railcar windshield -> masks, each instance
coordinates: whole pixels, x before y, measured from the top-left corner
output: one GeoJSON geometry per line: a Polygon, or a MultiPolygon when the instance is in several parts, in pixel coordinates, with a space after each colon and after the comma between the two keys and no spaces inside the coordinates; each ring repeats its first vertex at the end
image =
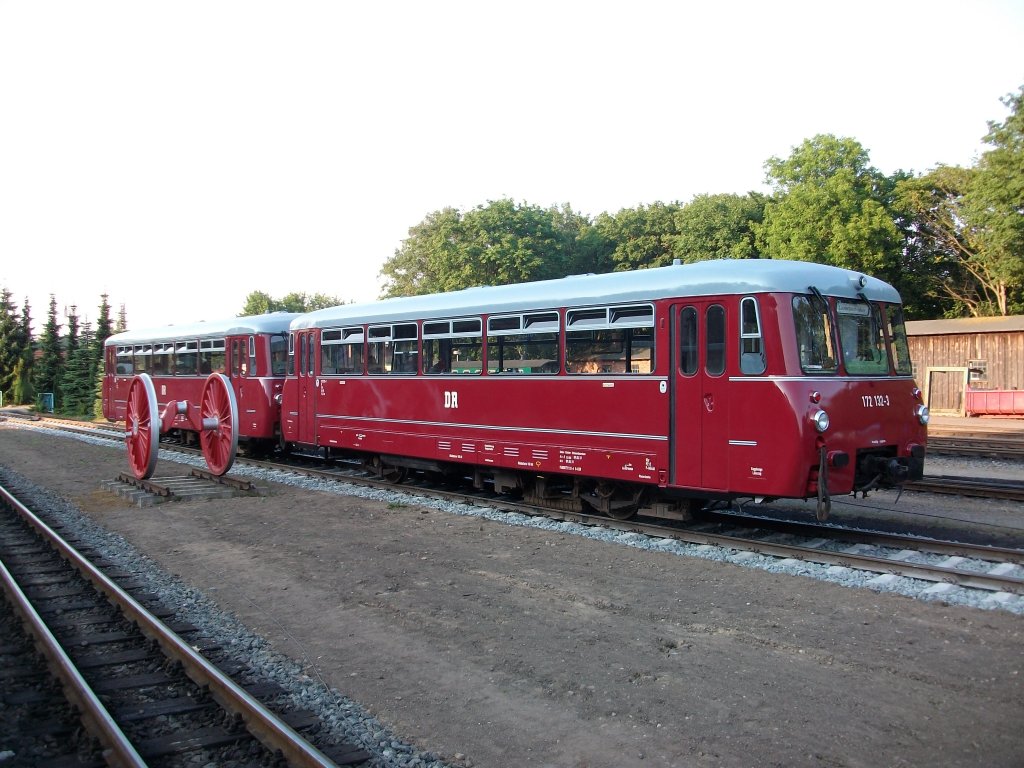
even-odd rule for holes
{"type": "Polygon", "coordinates": [[[897,374],[912,375],[912,367],[902,307],[898,305],[891,305],[887,307],[888,335],[892,343],[892,352],[897,374]]]}
{"type": "Polygon", "coordinates": [[[271,376],[286,376],[288,359],[288,346],[287,337],[283,334],[275,334],[270,336],[270,349],[271,371],[271,376]]]}
{"type": "Polygon", "coordinates": [[[835,374],[838,369],[838,359],[835,346],[835,341],[827,305],[817,297],[801,296],[794,296],[792,303],[801,368],[805,373],[816,374],[835,374]]]}
{"type": "Polygon", "coordinates": [[[889,360],[880,309],[878,305],[863,301],[840,299],[835,302],[843,360],[847,373],[853,375],[885,375],[889,373],[889,360]]]}

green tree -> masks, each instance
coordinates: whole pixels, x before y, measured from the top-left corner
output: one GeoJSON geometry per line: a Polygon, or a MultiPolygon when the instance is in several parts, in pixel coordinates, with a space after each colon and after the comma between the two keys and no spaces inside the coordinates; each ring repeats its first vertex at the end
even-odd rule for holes
{"type": "Polygon", "coordinates": [[[445,290],[441,287],[446,281],[446,276],[459,260],[457,254],[464,236],[461,215],[458,210],[449,207],[428,214],[423,221],[409,229],[409,236],[384,264],[380,273],[385,279],[382,297],[420,295],[445,290]]]}
{"type": "Polygon", "coordinates": [[[869,154],[856,140],[819,134],[796,147],[787,159],[772,157],[765,164],[767,182],[773,187],[774,195],[766,204],[762,224],[754,226],[757,246],[765,257],[826,263],[863,272],[895,282],[901,277],[899,265],[903,242],[893,207],[893,195],[897,182],[909,176],[901,171],[890,179],[869,165],[869,154]]]}
{"type": "Polygon", "coordinates": [[[4,403],[9,404],[13,402],[13,391],[16,378],[16,368],[23,355],[22,328],[18,318],[16,306],[12,299],[12,293],[6,288],[1,288],[0,293],[0,390],[3,394],[4,403]]]}
{"type": "Polygon", "coordinates": [[[699,195],[681,208],[675,216],[677,234],[672,245],[673,256],[686,263],[715,259],[759,258],[760,254],[756,246],[754,227],[762,222],[766,200],[763,195],[752,192],[746,195],[725,194],[699,195]]]}
{"type": "Polygon", "coordinates": [[[93,407],[91,415],[94,420],[104,420],[105,416],[103,410],[103,386],[105,378],[104,366],[102,360],[96,368],[93,385],[94,396],[93,407]]]}
{"type": "Polygon", "coordinates": [[[595,228],[612,246],[611,259],[615,270],[628,270],[661,266],[673,263],[675,244],[679,234],[677,217],[681,210],[681,205],[675,202],[669,203],[656,202],[650,205],[621,210],[613,216],[607,213],[600,214],[596,219],[595,228]]]}
{"type": "Polygon", "coordinates": [[[76,344],[73,352],[68,355],[66,367],[62,375],[60,388],[63,394],[61,411],[67,415],[77,417],[87,417],[92,410],[95,397],[95,386],[97,366],[94,355],[93,334],[90,321],[82,322],[80,333],[78,333],[76,316],[76,344]]]}
{"type": "Polygon", "coordinates": [[[120,333],[127,330],[127,319],[126,308],[124,304],[121,304],[119,309],[117,322],[114,328],[114,333],[120,333]]]}
{"type": "Polygon", "coordinates": [[[12,392],[14,402],[21,404],[30,404],[34,402],[35,398],[32,376],[35,361],[33,343],[31,331],[31,310],[29,301],[26,296],[22,309],[18,335],[18,340],[21,345],[21,356],[15,368],[12,392]]]}
{"type": "Polygon", "coordinates": [[[457,290],[478,285],[501,285],[556,278],[579,272],[606,271],[611,266],[610,249],[586,218],[572,211],[569,206],[545,208],[503,199],[478,206],[464,213],[452,208],[435,211],[409,230],[409,236],[384,265],[380,274],[386,279],[382,296],[404,296],[457,290]]]}
{"type": "Polygon", "coordinates": [[[248,294],[245,303],[239,316],[248,316],[265,314],[275,310],[271,308],[276,302],[269,294],[261,291],[253,291],[248,294]]]}
{"type": "Polygon", "coordinates": [[[320,293],[310,294],[303,292],[292,292],[277,300],[263,291],[253,291],[247,296],[245,305],[238,316],[250,316],[282,311],[287,312],[306,312],[339,305],[345,303],[336,297],[320,293]]]}
{"type": "Polygon", "coordinates": [[[589,217],[575,211],[566,203],[560,208],[553,208],[549,211],[555,228],[564,240],[567,255],[565,269],[565,274],[599,274],[613,271],[615,266],[613,259],[614,244],[602,236],[589,217]]]}
{"type": "Polygon", "coordinates": [[[966,260],[964,266],[977,280],[991,308],[990,314],[1006,315],[1012,311],[1024,311],[1024,195],[1024,85],[1016,93],[1008,95],[1002,102],[1011,110],[1004,122],[989,121],[989,131],[983,140],[992,148],[983,153],[966,197],[965,206],[969,221],[977,230],[978,249],[972,258],[966,260]]]}
{"type": "Polygon", "coordinates": [[[913,280],[904,280],[900,288],[909,318],[957,317],[967,314],[976,315],[985,301],[981,285],[964,266],[974,259],[979,246],[975,230],[967,221],[965,197],[975,175],[976,169],[951,166],[939,166],[925,175],[900,180],[896,190],[896,204],[901,213],[899,223],[904,233],[905,247],[902,263],[905,274],[913,276],[913,280]]]}
{"type": "Polygon", "coordinates": [[[525,204],[517,205],[512,200],[504,199],[476,207],[464,215],[463,224],[465,239],[455,269],[448,274],[449,281],[441,290],[455,290],[476,285],[503,285],[562,277],[572,271],[570,243],[557,228],[551,210],[525,204]]]}
{"type": "Polygon", "coordinates": [[[40,344],[42,353],[34,371],[35,378],[34,387],[37,393],[49,392],[54,394],[55,403],[59,398],[59,387],[60,375],[63,362],[60,333],[61,325],[58,321],[56,297],[51,293],[47,318],[40,344]]]}
{"type": "Polygon", "coordinates": [[[106,340],[114,333],[111,317],[111,308],[108,299],[108,294],[104,293],[101,296],[101,303],[99,306],[99,313],[95,330],[93,343],[97,360],[102,362],[104,345],[106,340]]]}

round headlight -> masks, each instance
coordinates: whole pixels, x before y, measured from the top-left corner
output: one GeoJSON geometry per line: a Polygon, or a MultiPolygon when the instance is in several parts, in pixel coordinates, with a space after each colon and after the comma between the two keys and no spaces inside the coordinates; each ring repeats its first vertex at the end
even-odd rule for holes
{"type": "Polygon", "coordinates": [[[823,433],[829,428],[830,420],[828,414],[823,410],[818,410],[810,417],[817,431],[823,433]]]}
{"type": "Polygon", "coordinates": [[[922,425],[928,425],[930,418],[929,408],[924,405],[918,405],[915,409],[915,414],[917,418],[922,425]]]}

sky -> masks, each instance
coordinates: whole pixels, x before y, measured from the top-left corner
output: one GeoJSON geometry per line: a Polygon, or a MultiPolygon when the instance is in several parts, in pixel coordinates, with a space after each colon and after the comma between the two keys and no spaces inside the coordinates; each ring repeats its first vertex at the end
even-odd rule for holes
{"type": "Polygon", "coordinates": [[[104,2],[0,0],[0,283],[20,306],[27,296],[38,334],[54,293],[60,315],[76,304],[80,318],[95,322],[102,293],[135,329],[236,316],[251,291],[324,293],[346,301],[372,301],[381,293],[380,269],[423,218],[448,206],[466,210],[499,198],[542,207],[565,204],[589,216],[704,194],[764,191],[764,164],[820,133],[856,138],[879,170],[924,172],[939,164],[972,165],[983,151],[988,122],[1008,115],[1001,99],[1024,84],[1024,4],[1018,0],[939,1],[897,0],[658,2],[651,0],[388,1],[368,3],[234,0],[104,2]]]}

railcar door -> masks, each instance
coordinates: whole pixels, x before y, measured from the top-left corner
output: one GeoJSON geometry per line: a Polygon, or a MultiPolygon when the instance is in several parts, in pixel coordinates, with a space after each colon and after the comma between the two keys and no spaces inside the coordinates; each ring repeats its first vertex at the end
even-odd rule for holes
{"type": "Polygon", "coordinates": [[[246,381],[249,374],[249,368],[248,351],[245,339],[236,337],[228,339],[228,358],[227,373],[236,396],[236,404],[239,410],[238,417],[239,431],[242,435],[247,433],[254,411],[249,401],[250,395],[247,391],[246,381]]]}
{"type": "Polygon", "coordinates": [[[317,330],[306,330],[298,333],[298,357],[297,362],[299,389],[299,442],[312,445],[316,443],[316,412],[317,394],[319,383],[315,375],[316,346],[315,341],[317,330]]]}
{"type": "Polygon", "coordinates": [[[673,330],[672,413],[671,438],[673,485],[712,490],[727,490],[729,476],[728,459],[727,338],[728,315],[725,303],[709,300],[701,300],[673,306],[673,330]]]}

